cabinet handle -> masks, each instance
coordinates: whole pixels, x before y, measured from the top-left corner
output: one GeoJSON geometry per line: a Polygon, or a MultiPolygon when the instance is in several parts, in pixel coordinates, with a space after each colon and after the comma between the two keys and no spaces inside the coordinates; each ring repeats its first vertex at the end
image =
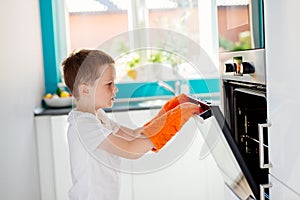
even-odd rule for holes
{"type": "Polygon", "coordinates": [[[270,123],[267,123],[263,124],[258,124],[259,141],[259,160],[260,168],[264,169],[265,168],[271,168],[272,166],[273,165],[269,162],[270,163],[265,163],[264,152],[264,133],[263,129],[266,128],[270,127],[271,125],[270,123]]]}
{"type": "Polygon", "coordinates": [[[267,194],[265,194],[265,189],[267,188],[271,188],[272,186],[272,184],[270,183],[268,184],[261,184],[260,187],[260,200],[265,200],[265,198],[267,194]]]}

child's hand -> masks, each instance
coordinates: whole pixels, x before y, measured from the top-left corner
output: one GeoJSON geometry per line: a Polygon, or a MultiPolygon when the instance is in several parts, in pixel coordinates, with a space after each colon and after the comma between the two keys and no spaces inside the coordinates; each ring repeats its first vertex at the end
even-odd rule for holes
{"type": "Polygon", "coordinates": [[[188,102],[180,104],[179,105],[165,113],[160,116],[158,116],[153,119],[149,122],[144,125],[143,128],[143,133],[150,138],[150,139],[155,147],[152,151],[157,151],[161,149],[182,127],[190,118],[193,114],[200,114],[202,111],[201,107],[195,104],[188,102]]]}
{"type": "Polygon", "coordinates": [[[163,106],[159,112],[158,115],[159,116],[170,110],[174,108],[180,104],[182,103],[189,102],[189,100],[188,96],[184,94],[180,94],[180,95],[174,97],[168,100],[163,106]]]}

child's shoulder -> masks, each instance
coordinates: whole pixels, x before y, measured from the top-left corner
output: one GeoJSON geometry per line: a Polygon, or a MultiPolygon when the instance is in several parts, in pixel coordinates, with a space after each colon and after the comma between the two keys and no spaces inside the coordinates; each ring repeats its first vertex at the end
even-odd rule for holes
{"type": "Polygon", "coordinates": [[[75,110],[71,110],[68,115],[68,120],[69,122],[76,121],[76,122],[84,120],[93,120],[97,119],[96,115],[88,112],[81,111],[75,110]]]}
{"type": "Polygon", "coordinates": [[[69,115],[80,116],[95,117],[96,115],[92,113],[88,112],[75,109],[74,109],[70,111],[68,115],[71,116],[69,115]]]}

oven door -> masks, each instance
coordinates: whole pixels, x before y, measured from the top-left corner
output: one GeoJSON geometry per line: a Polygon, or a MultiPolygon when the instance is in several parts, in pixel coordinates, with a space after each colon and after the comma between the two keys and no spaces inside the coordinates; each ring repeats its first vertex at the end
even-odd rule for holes
{"type": "MultiPolygon", "coordinates": [[[[253,175],[248,166],[235,140],[230,128],[226,122],[223,114],[218,106],[211,106],[212,117],[206,119],[203,124],[199,125],[200,132],[205,140],[206,147],[202,148],[201,152],[200,154],[204,155],[208,153],[212,154],[224,178],[225,183],[238,198],[242,200],[250,200],[257,199],[255,200],[269,199],[260,196],[259,187],[256,182],[253,175]]],[[[267,197],[267,194],[262,194],[267,197]]]]}
{"type": "Polygon", "coordinates": [[[260,132],[259,127],[263,124],[267,124],[267,106],[266,95],[264,91],[260,91],[247,88],[235,88],[233,94],[233,110],[234,128],[233,132],[235,141],[242,155],[245,160],[250,171],[254,178],[256,185],[265,184],[269,183],[268,179],[269,169],[263,166],[266,164],[265,161],[269,161],[268,154],[269,151],[268,146],[268,138],[267,129],[263,130],[264,134],[260,132]],[[262,157],[264,161],[262,161],[262,157]]]}

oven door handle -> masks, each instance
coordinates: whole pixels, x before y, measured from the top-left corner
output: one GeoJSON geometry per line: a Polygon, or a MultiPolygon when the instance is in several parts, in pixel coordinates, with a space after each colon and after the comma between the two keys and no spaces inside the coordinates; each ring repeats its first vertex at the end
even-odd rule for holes
{"type": "Polygon", "coordinates": [[[271,126],[271,123],[265,123],[263,124],[258,124],[259,143],[259,160],[260,168],[264,169],[267,168],[272,168],[272,164],[269,162],[270,163],[265,163],[264,150],[264,128],[267,128],[271,126]]]}
{"type": "Polygon", "coordinates": [[[270,182],[269,184],[261,184],[260,187],[260,200],[265,200],[266,199],[266,195],[268,200],[269,198],[269,196],[265,193],[265,189],[270,188],[273,186],[270,182]]]}

